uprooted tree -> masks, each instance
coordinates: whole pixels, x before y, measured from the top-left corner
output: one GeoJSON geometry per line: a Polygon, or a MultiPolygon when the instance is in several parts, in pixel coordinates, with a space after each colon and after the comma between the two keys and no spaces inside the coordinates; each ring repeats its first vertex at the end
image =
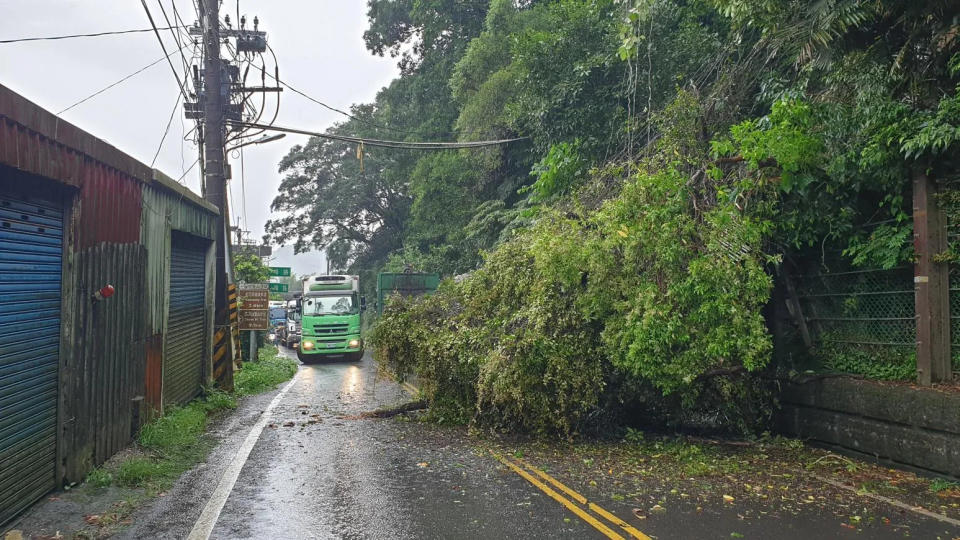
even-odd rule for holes
{"type": "Polygon", "coordinates": [[[758,429],[771,411],[768,382],[777,370],[767,314],[772,290],[787,261],[821,261],[829,248],[853,266],[890,268],[911,260],[910,176],[918,170],[944,180],[943,204],[950,210],[960,198],[947,181],[960,171],[955,157],[960,133],[960,7],[954,2],[751,0],[597,0],[426,2],[372,0],[367,44],[374,53],[398,55],[403,73],[370,104],[354,107],[355,118],[335,128],[341,133],[413,140],[530,137],[522,143],[494,149],[429,153],[366,149],[362,163],[349,146],[316,140],[292,150],[281,166],[287,176],[273,208],[286,214],[267,226],[277,240],[293,239],[299,248],[331,248],[341,266],[370,274],[382,268],[410,267],[469,277],[445,283],[434,297],[393,301],[374,332],[378,359],[398,377],[416,372],[437,420],[559,434],[602,428],[625,417],[744,430],[758,429]]]}

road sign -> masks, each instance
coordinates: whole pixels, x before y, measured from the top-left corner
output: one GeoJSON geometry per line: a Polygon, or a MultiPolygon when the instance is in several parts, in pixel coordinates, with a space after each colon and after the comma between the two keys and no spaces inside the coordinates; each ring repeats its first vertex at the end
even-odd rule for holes
{"type": "Polygon", "coordinates": [[[269,318],[269,312],[266,310],[249,310],[241,309],[238,313],[239,330],[267,330],[271,328],[269,318]]]}
{"type": "Polygon", "coordinates": [[[291,267],[269,267],[271,277],[291,277],[291,267]]]}
{"type": "Polygon", "coordinates": [[[269,283],[269,291],[277,293],[285,293],[289,292],[289,285],[285,283],[269,283]]]}
{"type": "Polygon", "coordinates": [[[270,289],[267,284],[240,284],[238,290],[239,308],[242,310],[265,310],[269,309],[269,295],[270,289]]]}
{"type": "Polygon", "coordinates": [[[266,330],[270,328],[269,315],[269,285],[265,283],[241,283],[238,288],[238,298],[239,302],[238,319],[239,330],[266,330]]]}

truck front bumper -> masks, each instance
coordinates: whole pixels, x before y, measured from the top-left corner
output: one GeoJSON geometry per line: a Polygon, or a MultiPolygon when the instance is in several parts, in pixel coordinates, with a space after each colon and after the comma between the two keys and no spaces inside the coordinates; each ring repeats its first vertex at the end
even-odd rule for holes
{"type": "Polygon", "coordinates": [[[335,337],[323,336],[325,337],[303,336],[299,344],[299,349],[302,355],[340,355],[359,352],[363,350],[364,341],[358,335],[348,335],[335,337]]]}

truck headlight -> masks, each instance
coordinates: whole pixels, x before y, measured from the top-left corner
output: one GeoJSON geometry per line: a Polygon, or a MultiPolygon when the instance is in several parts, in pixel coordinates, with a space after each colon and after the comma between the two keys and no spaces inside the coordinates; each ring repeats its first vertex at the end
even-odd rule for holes
{"type": "Polygon", "coordinates": [[[310,341],[304,341],[302,345],[303,350],[312,350],[315,346],[314,342],[310,341]]]}
{"type": "Polygon", "coordinates": [[[359,348],[360,346],[360,341],[356,339],[355,339],[348,341],[348,348],[359,348]]]}

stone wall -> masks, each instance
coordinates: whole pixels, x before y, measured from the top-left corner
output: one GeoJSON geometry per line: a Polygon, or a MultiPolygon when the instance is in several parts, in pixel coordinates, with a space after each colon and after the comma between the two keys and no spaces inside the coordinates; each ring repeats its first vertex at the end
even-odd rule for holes
{"type": "Polygon", "coordinates": [[[776,427],[782,433],[860,453],[880,459],[945,475],[960,477],[960,393],[912,386],[838,377],[819,379],[803,383],[786,383],[781,396],[781,409],[776,418],[776,427]]]}

